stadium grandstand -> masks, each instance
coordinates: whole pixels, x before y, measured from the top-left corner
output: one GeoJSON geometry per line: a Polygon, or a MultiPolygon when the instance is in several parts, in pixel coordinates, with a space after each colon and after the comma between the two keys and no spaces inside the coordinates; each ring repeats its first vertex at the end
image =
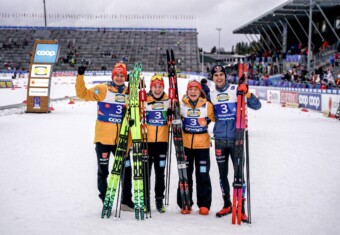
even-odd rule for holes
{"type": "Polygon", "coordinates": [[[339,58],[340,44],[340,0],[290,0],[263,14],[251,21],[234,30],[233,34],[244,34],[253,50],[253,53],[247,56],[246,60],[249,64],[250,77],[254,79],[254,84],[265,84],[266,79],[276,74],[276,78],[270,80],[270,84],[277,84],[287,86],[293,85],[299,87],[319,87],[328,88],[335,87],[334,80],[340,77],[340,62],[339,58]]]}
{"type": "Polygon", "coordinates": [[[93,70],[110,70],[113,64],[119,61],[124,61],[130,68],[134,63],[139,62],[143,64],[143,69],[147,71],[166,71],[166,48],[173,48],[176,54],[178,66],[179,70],[189,72],[198,71],[198,52],[197,31],[193,28],[184,29],[180,28],[102,28],[87,27],[85,28],[77,27],[20,27],[2,26],[0,29],[1,36],[0,41],[0,52],[3,69],[11,68],[28,69],[35,38],[36,39],[57,39],[61,47],[59,58],[55,70],[69,71],[75,70],[75,66],[85,63],[93,70]]]}
{"type": "Polygon", "coordinates": [[[0,53],[1,69],[28,69],[35,39],[57,40],[61,47],[55,71],[75,71],[80,64],[87,63],[90,69],[94,71],[103,70],[111,70],[113,64],[119,61],[124,61],[130,69],[134,63],[139,62],[143,64],[143,71],[166,71],[166,49],[173,49],[176,55],[179,70],[189,72],[196,72],[199,68],[197,30],[195,26],[196,17],[189,14],[124,14],[70,13],[64,12],[58,13],[53,11],[49,13],[33,12],[0,13],[0,53]]]}

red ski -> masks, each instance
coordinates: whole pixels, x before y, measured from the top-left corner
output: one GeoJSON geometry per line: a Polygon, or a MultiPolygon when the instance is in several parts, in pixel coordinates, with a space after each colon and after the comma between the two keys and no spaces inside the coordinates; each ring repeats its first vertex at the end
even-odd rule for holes
{"type": "Polygon", "coordinates": [[[239,84],[237,92],[237,99],[236,122],[236,134],[235,149],[236,165],[234,171],[233,193],[232,216],[232,224],[236,224],[236,216],[237,218],[237,223],[241,225],[242,213],[242,189],[244,181],[243,171],[244,159],[244,136],[245,132],[246,112],[246,108],[245,97],[246,93],[244,87],[248,87],[246,77],[242,75],[239,78],[239,84]]]}

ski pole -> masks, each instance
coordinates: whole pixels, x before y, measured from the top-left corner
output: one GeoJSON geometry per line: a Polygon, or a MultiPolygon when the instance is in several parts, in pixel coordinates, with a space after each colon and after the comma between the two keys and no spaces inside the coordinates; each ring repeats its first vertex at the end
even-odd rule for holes
{"type": "Polygon", "coordinates": [[[246,142],[246,164],[247,182],[247,203],[248,219],[248,223],[251,224],[251,204],[250,187],[250,173],[249,156],[249,142],[248,135],[248,131],[247,129],[245,134],[246,142]]]}

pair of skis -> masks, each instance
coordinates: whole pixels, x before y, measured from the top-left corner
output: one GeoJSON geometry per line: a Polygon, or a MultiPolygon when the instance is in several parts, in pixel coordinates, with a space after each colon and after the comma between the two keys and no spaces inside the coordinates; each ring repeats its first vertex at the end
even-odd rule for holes
{"type": "MultiPolygon", "coordinates": [[[[191,202],[188,185],[188,179],[187,170],[186,159],[184,151],[182,135],[182,123],[181,119],[179,99],[178,92],[178,85],[176,71],[176,60],[173,51],[166,50],[168,70],[169,84],[169,90],[168,94],[170,102],[171,115],[168,116],[168,122],[172,131],[173,140],[175,147],[176,156],[178,172],[179,176],[179,186],[180,194],[182,209],[182,213],[190,213],[191,209],[191,202]]],[[[170,161],[167,161],[169,165],[170,161]]]]}
{"type": "Polygon", "coordinates": [[[131,129],[133,154],[133,172],[134,200],[135,218],[138,219],[144,220],[144,212],[145,208],[144,199],[143,165],[142,158],[141,134],[140,121],[138,87],[140,79],[140,75],[142,68],[141,64],[136,64],[131,74],[129,83],[130,89],[129,98],[127,101],[127,106],[121,127],[118,143],[114,157],[112,170],[109,179],[106,193],[101,216],[103,219],[105,216],[110,217],[117,190],[121,180],[120,178],[123,173],[125,158],[127,154],[128,138],[129,132],[131,129]]]}
{"type": "MultiPolygon", "coordinates": [[[[248,217],[247,221],[242,221],[244,222],[251,223],[251,216],[250,193],[250,180],[249,157],[249,145],[247,125],[246,98],[245,94],[240,88],[240,84],[247,84],[247,80],[242,71],[243,65],[239,63],[239,84],[237,94],[236,126],[236,140],[235,144],[236,166],[234,170],[233,194],[232,209],[232,224],[236,224],[236,217],[237,219],[237,223],[241,225],[242,215],[242,201],[245,200],[245,189],[247,192],[247,207],[248,217]],[[245,157],[246,157],[247,187],[244,183],[244,174],[243,170],[245,157]],[[246,149],[243,149],[245,145],[246,149]]],[[[244,68],[245,74],[247,71],[247,64],[244,64],[244,68]]]]}
{"type": "Polygon", "coordinates": [[[144,220],[145,205],[144,200],[144,176],[143,157],[141,139],[141,125],[140,118],[139,97],[138,88],[140,83],[140,79],[142,67],[141,64],[136,64],[132,72],[129,77],[130,89],[130,101],[131,113],[130,122],[132,138],[133,158],[133,180],[134,196],[134,200],[135,218],[138,220],[144,220]]]}

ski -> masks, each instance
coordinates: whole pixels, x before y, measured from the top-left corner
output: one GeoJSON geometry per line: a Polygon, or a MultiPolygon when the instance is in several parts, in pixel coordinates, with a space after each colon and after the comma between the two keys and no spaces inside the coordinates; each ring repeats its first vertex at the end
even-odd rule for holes
{"type": "Polygon", "coordinates": [[[115,197],[122,173],[123,167],[124,162],[125,164],[125,157],[127,152],[129,125],[127,120],[129,115],[128,103],[126,108],[121,127],[120,132],[118,144],[114,156],[112,170],[110,174],[106,193],[103,205],[102,213],[101,218],[105,217],[110,218],[115,197]]]}
{"type": "MultiPolygon", "coordinates": [[[[248,119],[247,104],[245,107],[245,147],[246,149],[245,154],[246,174],[246,191],[247,195],[246,199],[247,201],[247,205],[248,223],[251,224],[251,204],[250,185],[250,176],[249,149],[249,145],[248,126],[248,119]]],[[[246,63],[244,63],[244,67],[243,69],[245,74],[247,74],[247,79],[248,77],[248,64],[246,63]]],[[[243,190],[243,194],[245,194],[245,190],[243,190]]],[[[243,195],[243,200],[245,200],[244,197],[243,195]]]]}
{"type": "Polygon", "coordinates": [[[169,94],[168,92],[172,114],[168,116],[168,121],[172,129],[173,136],[173,140],[175,147],[177,165],[179,176],[179,185],[182,208],[183,213],[190,213],[191,209],[191,204],[189,191],[188,187],[188,183],[187,168],[184,150],[183,144],[182,133],[182,123],[180,113],[180,109],[178,91],[178,86],[176,72],[176,62],[173,51],[172,49],[170,54],[168,49],[166,50],[167,58],[168,69],[169,85],[169,94]]]}
{"type": "Polygon", "coordinates": [[[142,64],[135,64],[133,71],[130,74],[130,100],[130,104],[131,114],[129,122],[132,138],[133,160],[133,176],[134,196],[134,200],[135,218],[138,220],[144,220],[144,209],[145,211],[144,196],[143,164],[142,157],[141,132],[140,116],[138,87],[139,85],[142,67],[142,64]]]}
{"type": "Polygon", "coordinates": [[[139,101],[141,117],[141,132],[142,130],[141,136],[142,142],[141,140],[142,146],[142,157],[144,173],[143,175],[144,181],[144,203],[146,208],[145,212],[146,214],[146,218],[148,218],[148,214],[149,214],[151,219],[150,193],[150,169],[148,152],[147,131],[147,119],[146,115],[147,96],[145,88],[146,87],[144,78],[143,76],[140,80],[139,87],[140,88],[139,93],[139,101]]]}
{"type": "Polygon", "coordinates": [[[237,99],[236,122],[236,129],[235,152],[236,164],[234,171],[233,193],[232,216],[232,224],[236,224],[236,216],[237,218],[237,223],[241,225],[242,213],[242,206],[243,182],[244,178],[243,176],[244,154],[244,141],[246,114],[245,93],[240,89],[240,85],[246,83],[246,80],[244,76],[239,76],[239,84],[237,92],[237,99]]]}

